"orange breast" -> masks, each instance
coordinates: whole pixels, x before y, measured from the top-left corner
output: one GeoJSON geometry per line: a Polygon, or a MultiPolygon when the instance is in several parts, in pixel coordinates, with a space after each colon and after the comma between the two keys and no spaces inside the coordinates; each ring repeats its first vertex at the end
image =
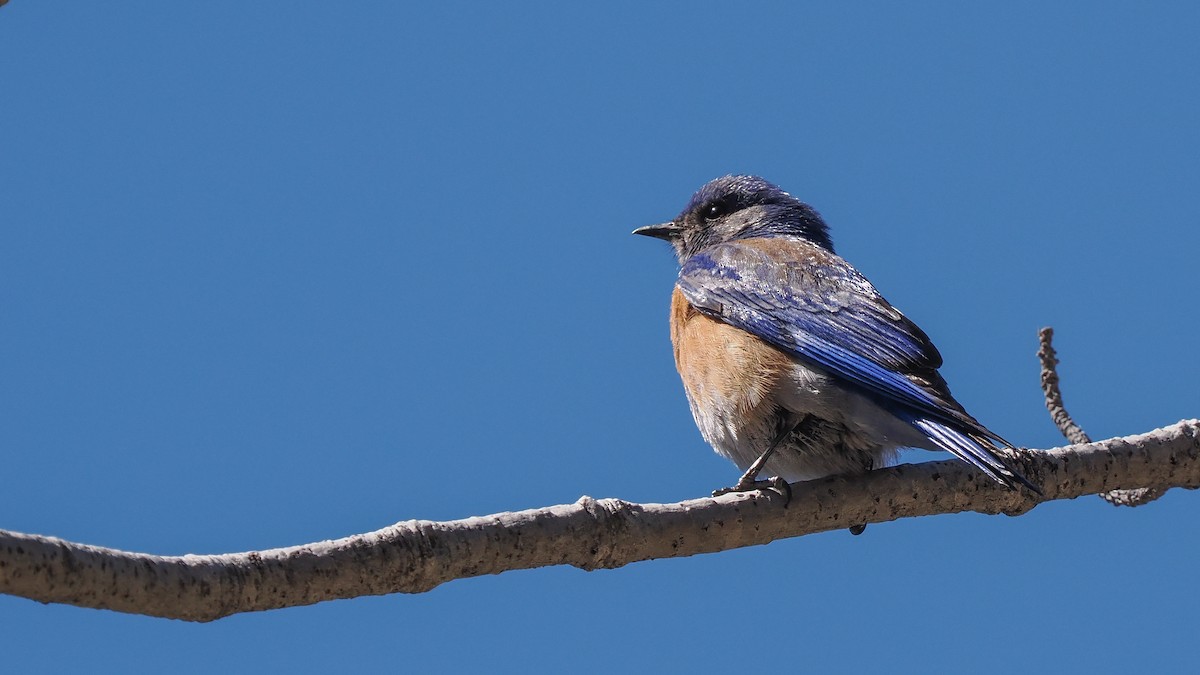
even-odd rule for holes
{"type": "Polygon", "coordinates": [[[676,364],[694,411],[717,416],[743,415],[756,408],[775,390],[781,376],[793,366],[789,356],[746,332],[700,313],[688,303],[677,287],[673,292],[670,325],[676,364]]]}

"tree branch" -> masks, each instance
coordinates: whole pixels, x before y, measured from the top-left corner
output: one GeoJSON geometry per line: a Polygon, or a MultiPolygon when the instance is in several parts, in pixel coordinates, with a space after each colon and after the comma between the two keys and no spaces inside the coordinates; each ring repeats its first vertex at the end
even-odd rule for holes
{"type": "Polygon", "coordinates": [[[1051,328],[1041,331],[1042,386],[1055,424],[1077,445],[1046,451],[1016,450],[1010,458],[1025,475],[1043,487],[1044,497],[999,487],[965,464],[951,460],[899,466],[855,476],[837,476],[792,485],[790,501],[774,491],[738,493],[671,504],[641,504],[585,497],[573,504],[445,522],[405,521],[375,532],[295,547],[220,555],[156,556],[78,544],[49,537],[0,531],[0,592],[37,600],[195,621],[209,621],[237,613],[311,604],[327,600],[401,592],[420,593],[454,579],[560,564],[588,570],[619,567],[636,561],[693,555],[768,543],[772,540],[910,517],[971,511],[1020,515],[1044,501],[1094,494],[1131,496],[1125,503],[1139,504],[1171,487],[1200,488],[1200,420],[1189,420],[1145,434],[1092,443],[1066,412],[1059,390],[1051,328]]]}
{"type": "MultiPolygon", "coordinates": [[[[714,552],[808,534],[911,517],[962,512],[1022,514],[1040,503],[1031,492],[1002,489],[961,462],[951,460],[893,467],[853,477],[834,477],[794,484],[790,503],[773,491],[732,494],[671,504],[641,504],[585,497],[573,504],[444,522],[406,521],[377,531],[336,540],[265,551],[216,555],[157,556],[82,545],[54,538],[0,531],[0,592],[37,600],[194,621],[209,621],[237,613],[311,604],[327,600],[401,592],[420,593],[454,579],[553,565],[570,565],[587,570],[618,567],[637,561],[714,552]]],[[[1187,420],[1149,433],[1045,451],[1018,450],[1011,458],[1026,475],[1044,488],[1044,501],[1073,498],[1127,487],[1200,487],[1200,420],[1187,420]]]]}

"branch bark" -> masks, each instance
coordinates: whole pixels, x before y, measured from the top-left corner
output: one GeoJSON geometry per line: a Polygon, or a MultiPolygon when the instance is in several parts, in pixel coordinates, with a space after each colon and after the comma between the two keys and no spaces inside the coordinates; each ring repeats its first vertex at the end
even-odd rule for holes
{"type": "Polygon", "coordinates": [[[636,561],[693,555],[767,543],[777,539],[911,517],[962,512],[1021,515],[1041,502],[1140,487],[1200,487],[1200,420],[1188,420],[1145,434],[1043,451],[1019,450],[1012,456],[1019,469],[1044,489],[1044,497],[998,487],[961,462],[951,460],[893,467],[853,477],[832,477],[793,485],[790,503],[774,491],[733,494],[669,504],[641,504],[585,497],[572,504],[444,522],[407,521],[370,533],[289,548],[218,555],[155,556],[79,544],[49,537],[0,531],[0,592],[37,600],[194,621],[211,621],[231,614],[310,604],[365,595],[423,592],[454,579],[553,565],[570,565],[587,570],[619,567],[636,561]]]}

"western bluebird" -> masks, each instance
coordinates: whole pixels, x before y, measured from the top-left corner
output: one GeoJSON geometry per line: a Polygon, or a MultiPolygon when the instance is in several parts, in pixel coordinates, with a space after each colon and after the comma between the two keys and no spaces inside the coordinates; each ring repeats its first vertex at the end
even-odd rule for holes
{"type": "Polygon", "coordinates": [[[1038,490],[995,452],[1013,446],[971,417],[953,397],[938,371],[943,359],[924,332],[886,301],[854,267],[834,253],[826,224],[815,210],[765,180],[751,176],[725,176],[705,184],[672,222],[639,228],[634,233],[667,240],[682,264],[671,302],[670,331],[676,362],[695,421],[707,443],[746,472],[735,487],[720,492],[755,489],[767,482],[755,480],[765,468],[777,483],[871,470],[894,460],[900,447],[948,451],[1009,489],[1019,483],[1038,490]]]}

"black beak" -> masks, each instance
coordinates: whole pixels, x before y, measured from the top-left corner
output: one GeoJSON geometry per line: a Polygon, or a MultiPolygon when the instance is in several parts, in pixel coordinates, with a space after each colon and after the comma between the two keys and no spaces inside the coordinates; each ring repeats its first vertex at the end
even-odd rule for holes
{"type": "Polygon", "coordinates": [[[667,241],[671,241],[677,237],[682,227],[673,222],[645,226],[634,230],[632,234],[647,236],[660,239],[667,241]]]}

